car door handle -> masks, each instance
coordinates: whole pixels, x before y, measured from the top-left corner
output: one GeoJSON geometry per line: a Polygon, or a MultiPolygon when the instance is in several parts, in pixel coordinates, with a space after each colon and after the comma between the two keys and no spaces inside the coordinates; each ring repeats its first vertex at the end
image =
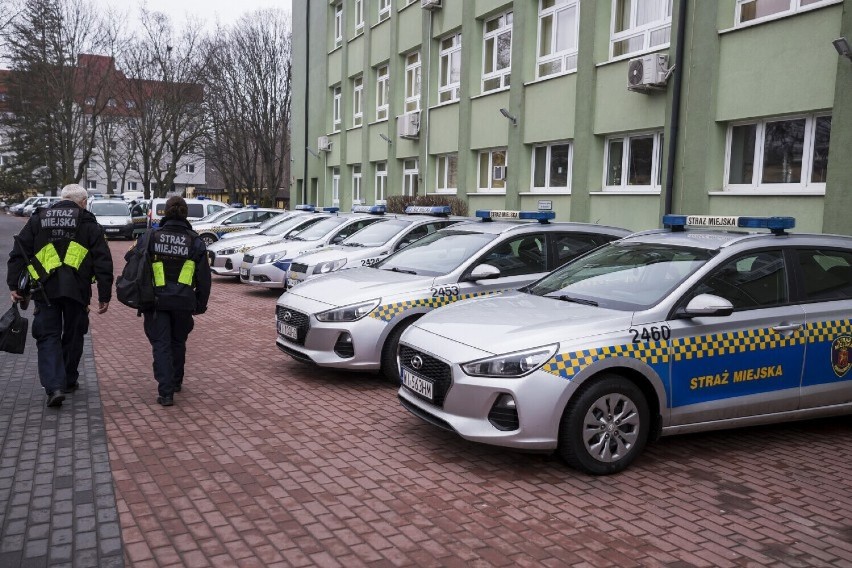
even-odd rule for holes
{"type": "Polygon", "coordinates": [[[792,324],[783,324],[776,326],[772,327],[773,331],[780,333],[784,332],[793,331],[803,328],[803,323],[794,323],[792,324]]]}

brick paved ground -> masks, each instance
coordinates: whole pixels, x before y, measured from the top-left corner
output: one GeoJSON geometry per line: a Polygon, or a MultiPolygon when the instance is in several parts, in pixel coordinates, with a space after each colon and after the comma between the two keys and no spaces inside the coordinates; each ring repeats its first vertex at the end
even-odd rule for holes
{"type": "MultiPolygon", "coordinates": [[[[159,408],[141,321],[128,309],[116,304],[103,318],[92,317],[92,333],[126,561],[129,566],[565,566],[852,566],[852,420],[846,418],[664,439],[651,447],[625,474],[597,479],[574,472],[550,456],[521,454],[469,443],[425,424],[402,410],[392,389],[373,376],[337,373],[305,367],[288,359],[274,347],[274,293],[253,290],[217,277],[210,311],[199,318],[189,342],[187,379],[174,407],[159,408]]],[[[113,243],[117,256],[127,243],[113,243]]]]}

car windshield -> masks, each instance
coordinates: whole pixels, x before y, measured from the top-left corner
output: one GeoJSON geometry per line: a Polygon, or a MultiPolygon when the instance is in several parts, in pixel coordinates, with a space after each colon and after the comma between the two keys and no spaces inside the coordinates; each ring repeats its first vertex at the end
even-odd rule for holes
{"type": "Polygon", "coordinates": [[[230,213],[231,211],[229,208],[224,210],[218,210],[208,214],[195,222],[198,223],[203,223],[212,222],[219,218],[220,218],[230,213]]]}
{"type": "Polygon", "coordinates": [[[265,220],[257,226],[257,229],[262,232],[262,231],[274,226],[281,221],[281,217],[286,217],[286,215],[281,213],[276,212],[272,212],[270,217],[265,220]]]}
{"type": "Polygon", "coordinates": [[[383,245],[400,232],[411,225],[411,221],[399,220],[389,220],[382,222],[372,223],[341,242],[341,245],[355,247],[377,247],[383,245]]]}
{"type": "Polygon", "coordinates": [[[449,230],[442,230],[423,237],[407,247],[393,254],[383,261],[374,265],[375,268],[422,275],[439,276],[453,271],[496,238],[495,234],[449,230]]]}
{"type": "Polygon", "coordinates": [[[89,209],[94,215],[111,216],[125,216],[129,215],[129,208],[127,204],[123,202],[116,201],[114,202],[98,202],[92,203],[89,209]]]}
{"type": "Polygon", "coordinates": [[[296,240],[304,240],[306,241],[317,240],[325,236],[330,232],[350,220],[346,217],[335,216],[326,218],[321,221],[302,231],[292,238],[296,240]]]}
{"type": "Polygon", "coordinates": [[[646,309],[659,302],[714,255],[712,250],[671,246],[660,244],[610,243],[566,265],[527,287],[524,291],[539,296],[627,311],[646,309]]]}
{"type": "Polygon", "coordinates": [[[276,219],[277,223],[259,233],[266,236],[275,236],[284,234],[305,223],[308,218],[306,215],[295,215],[284,220],[276,219]]]}

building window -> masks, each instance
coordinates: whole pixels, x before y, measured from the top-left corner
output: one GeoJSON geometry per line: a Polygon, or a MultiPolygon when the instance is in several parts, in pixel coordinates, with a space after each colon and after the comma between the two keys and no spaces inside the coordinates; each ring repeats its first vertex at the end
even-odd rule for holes
{"type": "Polygon", "coordinates": [[[94,106],[96,102],[96,101],[95,97],[87,97],[84,102],[86,106],[94,106]]]}
{"type": "Polygon", "coordinates": [[[185,172],[188,173],[194,173],[195,171],[195,165],[193,164],[186,164],[185,167],[185,172]]]}
{"type": "Polygon", "coordinates": [[[659,132],[641,133],[609,138],[606,142],[606,158],[605,187],[609,190],[647,190],[660,188],[663,134],[660,130],[659,132]]]}
{"type": "Polygon", "coordinates": [[[378,7],[378,21],[380,22],[385,20],[390,17],[391,7],[391,0],[379,0],[378,7]]]}
{"type": "Polygon", "coordinates": [[[138,172],[139,170],[138,162],[134,160],[131,160],[128,165],[130,170],[133,170],[138,172]]]}
{"type": "Polygon", "coordinates": [[[485,92],[508,87],[510,82],[512,32],[513,12],[508,12],[485,22],[484,29],[483,68],[482,91],[485,92]]]}
{"type": "Polygon", "coordinates": [[[364,0],[354,0],[355,24],[355,30],[356,34],[362,32],[364,27],[364,11],[363,6],[364,0]]]}
{"type": "Polygon", "coordinates": [[[131,100],[126,100],[125,103],[125,107],[128,109],[132,109],[136,107],[136,105],[135,101],[131,100]]]}
{"type": "Polygon", "coordinates": [[[728,189],[815,190],[824,190],[827,173],[831,120],[831,115],[808,115],[804,117],[779,119],[767,119],[756,122],[731,124],[728,129],[726,185],[728,189]]]}
{"type": "Polygon", "coordinates": [[[115,191],[117,190],[117,181],[109,181],[109,189],[114,192],[115,191]]]}
{"type": "Polygon", "coordinates": [[[334,24],[333,28],[334,32],[334,46],[336,48],[342,45],[343,37],[343,6],[342,2],[338,2],[334,7],[334,24]]]}
{"type": "Polygon", "coordinates": [[[834,2],[833,0],[737,0],[737,5],[736,22],[738,25],[764,19],[769,19],[795,13],[804,9],[808,9],[814,6],[823,5],[834,2]]]}
{"type": "Polygon", "coordinates": [[[116,141],[112,140],[111,139],[108,143],[109,149],[111,150],[115,150],[117,149],[117,145],[116,141]]]}
{"type": "Polygon", "coordinates": [[[654,48],[667,46],[670,42],[672,7],[672,0],[613,0],[612,30],[611,41],[611,57],[617,57],[654,48]]]}
{"type": "Polygon", "coordinates": [[[405,159],[403,162],[403,195],[408,196],[418,196],[419,178],[419,167],[417,159],[405,159]]]}
{"type": "Polygon", "coordinates": [[[496,191],[501,192],[505,191],[506,186],[507,162],[507,150],[504,148],[498,149],[487,150],[479,152],[479,164],[478,185],[479,191],[496,191]]]}
{"type": "Polygon", "coordinates": [[[361,126],[363,121],[363,76],[356,76],[353,81],[353,127],[361,126]]]}
{"type": "Polygon", "coordinates": [[[376,111],[376,120],[387,120],[389,105],[389,65],[383,65],[377,69],[376,111]]]}
{"type": "Polygon", "coordinates": [[[127,190],[130,191],[136,191],[137,189],[137,182],[127,182],[127,190]]]}
{"type": "Polygon", "coordinates": [[[579,24],[579,0],[539,0],[539,17],[537,67],[537,74],[539,78],[575,70],[577,66],[577,59],[579,24]]]}
{"type": "Polygon", "coordinates": [[[438,156],[436,162],[437,167],[436,184],[436,191],[442,193],[456,193],[458,185],[458,153],[452,153],[438,156]]]}
{"type": "Polygon", "coordinates": [[[543,190],[566,191],[570,190],[572,155],[572,146],[567,141],[548,145],[535,146],[533,151],[532,178],[532,186],[534,190],[543,190]]]}
{"type": "Polygon", "coordinates": [[[333,121],[332,128],[332,132],[338,132],[341,127],[341,99],[342,95],[340,86],[336,86],[333,88],[332,109],[332,117],[333,121]]]}
{"type": "Polygon", "coordinates": [[[420,110],[421,78],[421,64],[419,51],[410,54],[406,56],[405,75],[405,98],[404,105],[405,113],[414,112],[420,110]]]}
{"type": "Polygon", "coordinates": [[[376,201],[383,201],[386,199],[387,181],[387,162],[377,162],[375,168],[375,197],[376,201]]]}
{"type": "Polygon", "coordinates": [[[111,108],[113,108],[117,107],[117,103],[116,99],[112,98],[109,98],[107,102],[107,106],[111,108]]]}
{"type": "Polygon", "coordinates": [[[93,190],[97,189],[97,184],[96,180],[87,180],[87,189],[89,189],[93,190]]]}
{"type": "Polygon", "coordinates": [[[340,184],[340,168],[335,166],[332,170],[332,206],[339,206],[340,184]]]}
{"type": "Polygon", "coordinates": [[[440,60],[439,67],[439,102],[443,103],[460,100],[461,53],[461,34],[456,34],[452,36],[441,40],[440,60]]]}
{"type": "Polygon", "coordinates": [[[361,183],[362,179],[362,173],[361,164],[352,165],[352,201],[353,205],[359,204],[363,204],[362,195],[362,187],[361,183]]]}

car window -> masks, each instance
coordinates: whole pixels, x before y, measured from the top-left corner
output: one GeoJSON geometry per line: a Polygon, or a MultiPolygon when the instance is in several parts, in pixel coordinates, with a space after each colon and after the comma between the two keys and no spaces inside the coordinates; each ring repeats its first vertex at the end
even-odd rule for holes
{"type": "Polygon", "coordinates": [[[188,217],[195,218],[204,216],[204,207],[202,204],[194,203],[188,203],[188,217]]]}
{"type": "Polygon", "coordinates": [[[550,233],[556,256],[556,266],[558,267],[591,250],[601,245],[618,238],[606,235],[589,234],[567,233],[550,233]]]}
{"type": "Polygon", "coordinates": [[[226,208],[222,205],[210,204],[207,208],[208,214],[217,212],[221,211],[226,208]]]}
{"type": "Polygon", "coordinates": [[[496,238],[495,234],[459,231],[451,229],[446,229],[426,236],[407,247],[396,252],[383,261],[372,266],[384,270],[394,270],[424,275],[444,275],[453,271],[496,238]]]}
{"type": "Polygon", "coordinates": [[[252,222],[255,215],[255,211],[245,211],[233,215],[226,220],[227,224],[232,224],[247,223],[252,222]]]}
{"type": "Polygon", "coordinates": [[[763,308],[781,305],[787,303],[788,297],[786,273],[783,256],[780,250],[747,254],[731,260],[707,276],[696,288],[695,294],[712,294],[726,299],[731,302],[736,310],[763,308]]]}
{"type": "Polygon", "coordinates": [[[345,227],[333,237],[334,241],[339,242],[359,231],[365,227],[373,223],[382,220],[375,218],[365,218],[350,224],[345,227]]]}
{"type": "Polygon", "coordinates": [[[91,204],[90,210],[94,215],[111,216],[125,216],[129,215],[129,210],[127,205],[122,202],[111,202],[96,202],[91,204]]]}
{"type": "Polygon", "coordinates": [[[321,221],[299,233],[295,236],[300,240],[318,240],[348,221],[346,217],[336,216],[323,218],[321,221]]]}
{"type": "Polygon", "coordinates": [[[499,269],[501,277],[538,273],[546,271],[545,254],[545,237],[544,233],[521,235],[501,243],[493,248],[480,258],[477,264],[487,263],[499,269]]]}
{"type": "Polygon", "coordinates": [[[424,224],[416,227],[407,233],[400,241],[396,246],[396,250],[402,249],[423,237],[437,230],[433,225],[431,231],[430,229],[431,224],[424,224]]]}
{"type": "Polygon", "coordinates": [[[843,251],[806,249],[797,251],[799,268],[802,276],[806,301],[822,301],[848,299],[852,299],[852,253],[843,251]]]}

